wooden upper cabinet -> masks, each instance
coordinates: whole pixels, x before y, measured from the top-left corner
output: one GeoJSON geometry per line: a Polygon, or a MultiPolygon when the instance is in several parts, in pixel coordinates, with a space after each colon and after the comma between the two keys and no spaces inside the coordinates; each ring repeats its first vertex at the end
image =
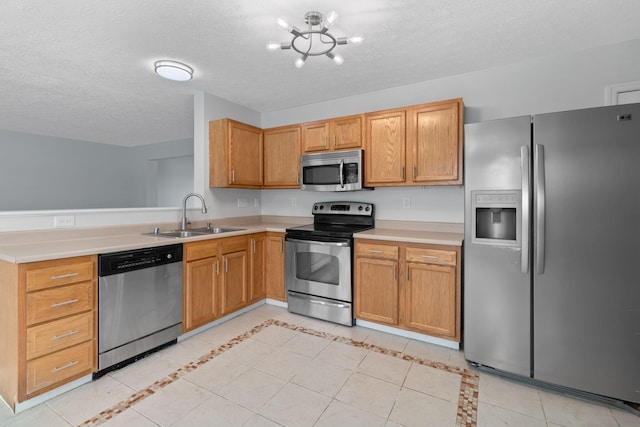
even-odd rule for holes
{"type": "Polygon", "coordinates": [[[410,116],[408,138],[412,147],[412,182],[416,184],[462,184],[462,141],[461,100],[455,100],[429,104],[409,110],[410,116]]]}
{"type": "Polygon", "coordinates": [[[269,129],[264,130],[264,188],[299,188],[300,149],[301,143],[301,127],[297,125],[293,126],[287,126],[269,129]]]}
{"type": "Polygon", "coordinates": [[[209,132],[210,187],[261,188],[263,181],[263,134],[261,129],[229,119],[210,121],[209,132]]]}
{"type": "Polygon", "coordinates": [[[405,135],[406,123],[406,109],[401,109],[365,114],[365,182],[367,186],[390,185],[400,185],[405,182],[406,170],[406,157],[405,153],[406,141],[405,135]]]}
{"type": "Polygon", "coordinates": [[[365,115],[365,185],[370,186],[454,185],[462,185],[462,155],[463,108],[462,99],[454,99],[398,109],[382,111],[365,115]]]}
{"type": "Polygon", "coordinates": [[[308,153],[323,151],[328,151],[350,149],[357,149],[362,147],[362,139],[363,115],[353,115],[322,121],[306,123],[302,125],[302,138],[303,152],[308,153]]]}

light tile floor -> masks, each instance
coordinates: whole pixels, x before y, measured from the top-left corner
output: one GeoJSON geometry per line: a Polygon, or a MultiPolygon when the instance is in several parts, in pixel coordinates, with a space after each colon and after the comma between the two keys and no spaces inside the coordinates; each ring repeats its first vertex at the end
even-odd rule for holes
{"type": "Polygon", "coordinates": [[[359,327],[348,328],[292,314],[281,308],[264,305],[126,367],[14,416],[5,405],[0,404],[0,426],[58,426],[81,425],[130,426],[315,426],[479,426],[557,427],[561,426],[640,427],[640,418],[629,412],[557,394],[474,370],[467,365],[461,352],[359,327]]]}

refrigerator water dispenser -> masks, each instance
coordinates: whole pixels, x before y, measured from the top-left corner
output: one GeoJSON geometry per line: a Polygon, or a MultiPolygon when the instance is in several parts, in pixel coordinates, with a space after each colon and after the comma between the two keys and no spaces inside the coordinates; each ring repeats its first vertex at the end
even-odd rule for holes
{"type": "Polygon", "coordinates": [[[521,225],[520,218],[520,190],[500,190],[496,191],[472,191],[472,243],[499,246],[520,246],[521,225]]]}

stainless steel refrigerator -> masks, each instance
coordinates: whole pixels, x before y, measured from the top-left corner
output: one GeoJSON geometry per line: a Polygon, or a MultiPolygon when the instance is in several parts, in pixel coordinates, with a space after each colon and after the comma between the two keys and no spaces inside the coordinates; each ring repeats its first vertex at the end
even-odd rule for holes
{"type": "Polygon", "coordinates": [[[465,125],[464,349],[466,360],[524,377],[630,402],[640,403],[640,103],[511,118],[465,125]]]}

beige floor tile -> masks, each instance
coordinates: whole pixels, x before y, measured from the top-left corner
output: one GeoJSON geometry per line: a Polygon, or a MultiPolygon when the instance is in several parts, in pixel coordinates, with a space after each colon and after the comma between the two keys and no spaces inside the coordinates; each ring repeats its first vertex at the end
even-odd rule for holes
{"type": "Polygon", "coordinates": [[[457,374],[451,373],[427,366],[416,364],[412,364],[404,383],[404,387],[440,398],[458,404],[461,384],[461,376],[457,374]]]}
{"type": "Polygon", "coordinates": [[[611,409],[613,415],[620,427],[640,427],[640,416],[634,414],[628,411],[617,409],[613,408],[615,409],[611,409]]]}
{"type": "Polygon", "coordinates": [[[306,388],[323,394],[330,397],[334,397],[353,373],[351,370],[334,365],[319,359],[312,360],[298,372],[291,382],[306,388]]]}
{"type": "MultiPolygon", "coordinates": [[[[607,407],[566,396],[541,390],[540,394],[545,415],[548,422],[568,427],[619,427],[619,425],[610,409],[607,407]]],[[[480,396],[482,396],[482,387],[481,385],[480,396]]]]}
{"type": "Polygon", "coordinates": [[[410,340],[407,338],[391,334],[378,331],[372,330],[364,341],[364,342],[382,347],[393,350],[401,352],[405,351],[405,349],[410,340]]]}
{"type": "Polygon", "coordinates": [[[469,363],[465,360],[463,351],[455,350],[451,349],[449,352],[449,359],[447,363],[448,365],[458,367],[465,369],[470,369],[469,363]]]}
{"type": "Polygon", "coordinates": [[[113,372],[108,375],[112,378],[130,387],[136,391],[145,389],[156,381],[166,376],[183,365],[172,360],[158,357],[155,355],[151,355],[132,364],[113,372]]]}
{"type": "Polygon", "coordinates": [[[8,420],[15,418],[15,416],[12,411],[2,398],[0,398],[0,425],[3,426],[7,424],[8,424],[8,420]]]}
{"type": "Polygon", "coordinates": [[[412,390],[408,389],[401,389],[389,418],[390,421],[396,422],[408,427],[434,427],[455,426],[457,411],[457,404],[412,390]]]}
{"type": "Polygon", "coordinates": [[[433,344],[423,342],[414,340],[409,340],[409,341],[404,349],[405,354],[435,362],[442,362],[448,365],[451,353],[451,349],[433,344]]]}
{"type": "Polygon", "coordinates": [[[243,427],[281,427],[281,425],[262,416],[255,413],[250,419],[243,427]]]}
{"type": "Polygon", "coordinates": [[[295,331],[287,328],[274,325],[270,325],[251,337],[251,339],[255,340],[274,346],[279,347],[283,345],[299,333],[295,331]]]}
{"type": "Polygon", "coordinates": [[[179,379],[160,390],[154,394],[139,402],[135,407],[136,411],[158,424],[164,426],[172,425],[194,409],[198,405],[212,396],[212,393],[202,388],[181,379],[179,379]]]}
{"type": "Polygon", "coordinates": [[[385,418],[382,418],[341,402],[334,400],[320,417],[314,427],[334,427],[338,426],[361,427],[384,427],[386,423],[385,418]]]}
{"type": "Polygon", "coordinates": [[[196,360],[200,357],[210,352],[215,347],[208,343],[191,337],[192,338],[187,339],[160,351],[154,354],[158,357],[176,362],[180,366],[182,366],[196,360]]]}
{"type": "Polygon", "coordinates": [[[286,343],[284,344],[283,348],[287,349],[311,358],[315,357],[332,342],[330,340],[303,333],[299,333],[286,343]]]}
{"type": "Polygon", "coordinates": [[[248,370],[248,366],[239,364],[228,360],[221,360],[214,358],[197,369],[186,374],[182,379],[197,385],[215,393],[248,370]]]}
{"type": "Polygon", "coordinates": [[[230,400],[256,412],[279,391],[286,383],[286,381],[252,368],[248,370],[225,386],[221,388],[218,394],[230,400]]]}
{"type": "Polygon", "coordinates": [[[351,339],[355,341],[360,341],[364,342],[371,333],[372,331],[371,329],[359,326],[354,326],[350,327],[341,325],[335,325],[331,332],[334,335],[345,337],[351,339]]]}
{"type": "Polygon", "coordinates": [[[479,400],[486,403],[526,415],[539,419],[544,420],[545,416],[539,394],[536,388],[484,372],[480,374],[479,389],[479,400]]]}
{"type": "Polygon", "coordinates": [[[259,411],[260,414],[284,426],[291,427],[296,427],[313,426],[317,420],[331,402],[330,398],[319,393],[307,389],[294,384],[288,383],[271,399],[259,411]]]}
{"type": "Polygon", "coordinates": [[[216,359],[234,362],[248,366],[253,366],[269,354],[275,351],[276,347],[255,340],[247,339],[216,357],[216,359]]]}
{"type": "Polygon", "coordinates": [[[55,398],[50,400],[46,404],[70,423],[77,425],[119,402],[126,399],[136,391],[108,376],[104,376],[98,380],[88,383],[55,398]]]}
{"type": "Polygon", "coordinates": [[[0,426],[23,427],[41,426],[52,427],[68,427],[72,425],[46,405],[42,404],[22,412],[16,415],[10,413],[0,416],[0,426]]]}
{"type": "Polygon", "coordinates": [[[356,347],[350,345],[337,342],[332,342],[318,354],[317,358],[338,366],[349,369],[355,369],[365,357],[369,351],[365,349],[356,347]]]}
{"type": "Polygon", "coordinates": [[[378,353],[374,351],[370,351],[357,367],[358,372],[398,385],[402,385],[411,367],[412,363],[395,357],[378,353]]]}
{"type": "Polygon", "coordinates": [[[116,415],[111,419],[107,421],[100,426],[107,427],[157,427],[158,425],[141,414],[134,409],[131,408],[121,413],[116,415]]]}
{"type": "Polygon", "coordinates": [[[310,363],[311,358],[302,355],[287,349],[280,348],[269,354],[255,364],[254,368],[283,379],[287,381],[291,380],[296,374],[304,369],[304,367],[310,363]]]}
{"type": "Polygon", "coordinates": [[[179,427],[229,427],[242,426],[253,416],[253,412],[239,405],[214,394],[207,399],[181,418],[172,426],[179,427]]]}
{"type": "Polygon", "coordinates": [[[371,377],[361,374],[355,372],[347,381],[335,398],[337,400],[383,418],[387,418],[393,407],[396,398],[400,390],[399,386],[371,377]]]}
{"type": "Polygon", "coordinates": [[[546,422],[520,413],[511,411],[495,406],[483,402],[479,402],[477,420],[477,427],[547,427],[546,422]]]}
{"type": "Polygon", "coordinates": [[[246,332],[246,330],[227,325],[226,322],[222,324],[218,325],[201,332],[189,338],[208,343],[212,348],[216,348],[228,342],[232,339],[246,332]]]}

